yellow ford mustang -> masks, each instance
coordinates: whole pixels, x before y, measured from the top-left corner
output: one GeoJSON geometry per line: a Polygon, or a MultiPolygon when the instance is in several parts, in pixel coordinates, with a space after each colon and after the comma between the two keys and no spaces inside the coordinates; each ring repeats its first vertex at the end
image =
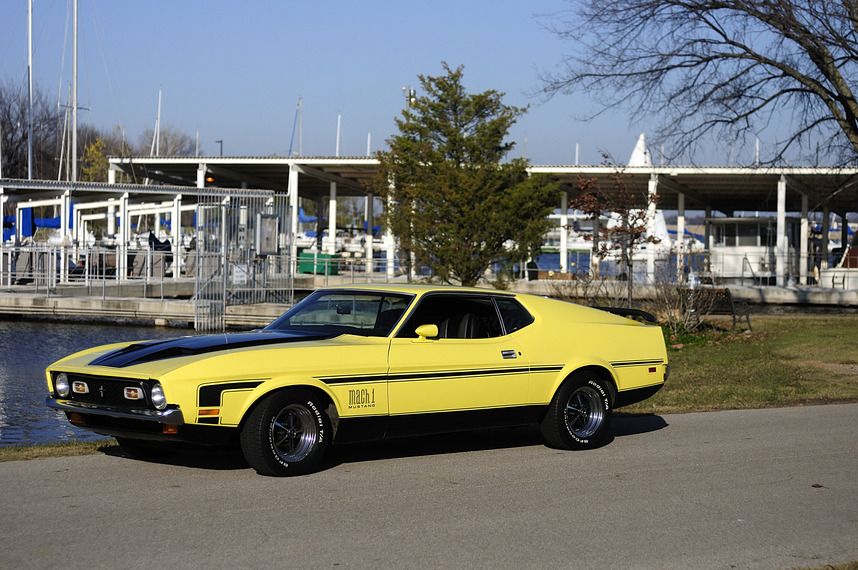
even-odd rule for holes
{"type": "Polygon", "coordinates": [[[317,290],[261,331],[110,345],[79,352],[48,367],[48,406],[65,411],[72,424],[115,438],[132,455],[145,455],[167,442],[220,443],[239,442],[249,465],[266,475],[300,475],[316,468],[329,444],[488,427],[539,424],[547,445],[565,449],[597,447],[608,437],[612,409],[645,399],[661,388],[670,371],[661,330],[624,316],[547,298],[489,290],[421,285],[340,286],[317,290]]]}

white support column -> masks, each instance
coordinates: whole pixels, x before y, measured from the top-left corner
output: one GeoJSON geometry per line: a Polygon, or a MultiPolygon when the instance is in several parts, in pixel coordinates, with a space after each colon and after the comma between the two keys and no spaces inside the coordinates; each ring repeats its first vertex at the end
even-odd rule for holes
{"type": "Polygon", "coordinates": [[[786,259],[787,244],[786,225],[786,178],[782,175],[779,179],[777,189],[777,230],[776,253],[776,283],[778,287],[784,287],[786,283],[787,266],[786,259]]]}
{"type": "MultiPolygon", "coordinates": [[[[649,237],[655,236],[655,220],[656,208],[655,199],[658,189],[658,178],[656,174],[652,174],[648,182],[648,190],[649,202],[647,208],[646,223],[647,227],[646,230],[649,237]]],[[[647,278],[649,283],[655,283],[655,248],[653,243],[649,243],[647,247],[647,278]]]]}
{"type": "MultiPolygon", "coordinates": [[[[386,262],[387,266],[386,269],[388,277],[391,278],[394,276],[395,242],[395,238],[389,224],[385,231],[385,239],[384,239],[386,251],[386,262]]],[[[388,202],[389,210],[392,210],[392,197],[388,194],[388,202]]],[[[391,190],[394,185],[393,180],[390,183],[391,190]]]]}
{"type": "Polygon", "coordinates": [[[129,193],[124,193],[120,200],[120,216],[119,233],[117,243],[117,267],[119,270],[119,279],[124,279],[128,277],[127,254],[128,243],[130,240],[130,227],[131,223],[128,208],[129,193]]]}
{"type": "Polygon", "coordinates": [[[22,241],[22,225],[23,219],[22,208],[21,203],[16,203],[16,209],[15,232],[16,235],[15,240],[15,244],[20,245],[22,241]]]}
{"type": "Polygon", "coordinates": [[[288,184],[288,193],[291,213],[290,244],[290,260],[293,276],[297,270],[297,256],[298,258],[297,246],[299,203],[298,175],[299,173],[295,164],[290,165],[288,184]]]}
{"type": "Polygon", "coordinates": [[[205,188],[205,181],[207,170],[207,165],[204,163],[199,163],[197,169],[196,187],[201,188],[205,188]]]}
{"type": "Polygon", "coordinates": [[[373,204],[374,197],[372,193],[369,193],[366,198],[365,213],[366,230],[365,235],[366,274],[372,275],[373,269],[373,204]]]}
{"type": "MultiPolygon", "coordinates": [[[[70,190],[66,190],[61,197],[60,202],[60,236],[65,240],[65,238],[69,237],[69,229],[71,214],[70,190]]],[[[74,228],[72,228],[71,235],[75,235],[74,228]]]]}
{"type": "Polygon", "coordinates": [[[707,221],[706,222],[704,228],[704,239],[705,247],[711,254],[714,244],[712,240],[711,229],[710,224],[708,221],[712,216],[712,211],[711,206],[706,206],[704,212],[704,216],[707,221]]]}
{"type": "Polygon", "coordinates": [[[181,277],[182,261],[182,243],[183,239],[181,223],[181,217],[182,195],[178,194],[174,197],[171,214],[171,232],[173,239],[173,279],[176,280],[181,277]]]}
{"type": "Polygon", "coordinates": [[[561,273],[568,273],[568,196],[565,191],[561,193],[560,218],[560,269],[561,273]]]}
{"type": "Polygon", "coordinates": [[[686,229],[685,208],[685,193],[677,193],[677,222],[676,263],[677,279],[681,281],[684,269],[685,261],[685,233],[686,229]]]}
{"type": "Polygon", "coordinates": [[[109,205],[107,208],[107,231],[108,235],[115,238],[116,230],[116,205],[109,205]]]}
{"type": "Polygon", "coordinates": [[[77,228],[73,222],[71,200],[71,190],[66,190],[63,194],[61,202],[61,221],[60,236],[62,236],[62,246],[60,260],[60,280],[64,282],[68,281],[69,271],[69,256],[70,252],[71,238],[77,234],[77,228]],[[72,226],[71,231],[69,229],[70,221],[72,226]]]}
{"type": "Polygon", "coordinates": [[[116,184],[116,171],[109,167],[108,172],[108,184],[112,184],[110,185],[116,184]]]}
{"type": "Polygon", "coordinates": [[[824,207],[823,212],[822,230],[821,243],[821,251],[820,270],[828,268],[829,256],[829,244],[830,222],[830,210],[824,207]]]}
{"type": "Polygon", "coordinates": [[[801,209],[800,228],[799,245],[800,249],[799,258],[799,284],[803,286],[807,285],[808,265],[808,242],[809,230],[808,207],[808,199],[807,195],[802,194],[801,199],[801,209]]]}
{"type": "Polygon", "coordinates": [[[337,186],[336,182],[330,182],[330,188],[328,214],[329,219],[328,230],[329,243],[327,253],[332,255],[336,254],[336,238],[337,234],[336,229],[337,207],[337,186]]]}
{"type": "Polygon", "coordinates": [[[590,268],[589,273],[591,277],[599,277],[599,271],[600,259],[598,255],[600,247],[601,229],[601,223],[598,212],[593,219],[593,230],[592,249],[590,255],[590,268]]]}
{"type": "MultiPolygon", "coordinates": [[[[11,286],[11,251],[8,255],[5,250],[5,240],[0,239],[0,286],[6,285],[11,286]],[[4,277],[8,275],[8,282],[4,282],[4,277]]],[[[4,188],[0,185],[0,215],[5,215],[7,200],[8,202],[8,197],[4,192],[4,188]]]]}

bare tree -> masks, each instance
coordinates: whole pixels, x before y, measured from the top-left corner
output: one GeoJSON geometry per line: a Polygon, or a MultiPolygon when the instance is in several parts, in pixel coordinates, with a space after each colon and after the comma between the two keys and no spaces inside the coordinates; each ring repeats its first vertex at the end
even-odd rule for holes
{"type": "MultiPolygon", "coordinates": [[[[0,85],[0,143],[3,177],[27,179],[28,175],[28,100],[26,87],[7,80],[0,85]]],[[[56,108],[49,104],[45,92],[37,89],[34,93],[33,120],[33,178],[56,178],[58,165],[57,160],[61,136],[61,126],[56,108]]]]}
{"type": "Polygon", "coordinates": [[[631,108],[636,117],[662,117],[661,139],[675,142],[674,152],[694,151],[695,143],[707,135],[721,135],[735,141],[775,124],[780,135],[771,163],[784,159],[786,152],[825,150],[836,160],[849,161],[858,155],[858,110],[854,90],[858,75],[858,0],[569,0],[576,7],[552,18],[551,30],[576,45],[576,53],[565,58],[559,71],[543,74],[543,90],[548,96],[576,91],[598,91],[604,110],[620,106],[631,108]]]}
{"type": "Polygon", "coordinates": [[[636,183],[634,175],[628,173],[605,157],[605,165],[612,167],[610,182],[602,187],[597,179],[579,176],[577,193],[571,196],[569,204],[572,208],[583,211],[589,219],[596,220],[605,213],[610,216],[608,223],[599,226],[599,232],[587,237],[598,240],[593,247],[593,255],[601,261],[608,258],[617,260],[621,268],[620,278],[627,282],[627,307],[632,308],[633,296],[634,268],[633,259],[636,252],[645,244],[658,243],[658,239],[647,233],[648,222],[654,211],[659,197],[649,194],[646,185],[636,183]]]}
{"type": "MultiPolygon", "coordinates": [[[[160,129],[158,150],[158,154],[162,156],[193,156],[195,152],[195,140],[192,135],[183,132],[171,125],[165,125],[160,129]]],[[[154,129],[148,129],[144,131],[136,148],[136,153],[140,155],[149,155],[152,148],[152,144],[154,133],[154,129]]]]}

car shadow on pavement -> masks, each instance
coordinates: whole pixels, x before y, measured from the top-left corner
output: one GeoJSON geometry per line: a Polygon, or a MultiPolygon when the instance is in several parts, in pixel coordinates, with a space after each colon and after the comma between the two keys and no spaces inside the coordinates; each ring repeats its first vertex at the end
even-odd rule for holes
{"type": "Polygon", "coordinates": [[[662,417],[655,414],[634,414],[616,413],[612,419],[611,430],[615,437],[619,437],[647,433],[663,429],[669,425],[662,417]]]}
{"type": "Polygon", "coordinates": [[[355,443],[339,446],[333,446],[329,451],[322,469],[328,469],[344,463],[372,461],[395,458],[448,454],[542,445],[544,445],[538,428],[534,426],[525,427],[490,429],[422,436],[415,436],[368,442],[355,443]]]}
{"type": "Polygon", "coordinates": [[[98,451],[109,456],[120,457],[136,461],[186,467],[194,469],[219,470],[237,470],[249,468],[238,446],[230,447],[209,447],[188,445],[177,448],[173,451],[160,454],[155,454],[151,457],[141,457],[133,456],[116,444],[100,447],[98,451]]]}
{"type": "MultiPolygon", "coordinates": [[[[538,426],[477,430],[467,432],[403,438],[335,446],[329,450],[320,470],[327,470],[342,464],[371,461],[395,458],[447,454],[545,445],[538,426]]],[[[611,432],[601,447],[608,445],[616,438],[657,431],[668,426],[667,422],[660,416],[652,414],[617,414],[612,419],[611,432]]]]}
{"type": "MultiPolygon", "coordinates": [[[[545,445],[538,426],[490,429],[425,436],[417,436],[332,446],[317,471],[325,471],[344,464],[399,458],[450,454],[545,445]]],[[[108,456],[121,457],[136,461],[178,466],[194,469],[215,470],[241,470],[250,468],[238,447],[210,447],[186,446],[147,458],[132,456],[116,443],[99,447],[98,451],[108,456]]],[[[654,414],[627,414],[617,413],[612,419],[611,432],[602,447],[609,445],[616,437],[625,437],[659,430],[669,426],[663,418],[654,414]]]]}

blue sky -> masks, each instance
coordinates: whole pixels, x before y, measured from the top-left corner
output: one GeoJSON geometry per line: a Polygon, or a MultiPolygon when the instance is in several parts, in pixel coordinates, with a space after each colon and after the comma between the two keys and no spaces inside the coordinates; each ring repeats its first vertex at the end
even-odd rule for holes
{"type": "MultiPolygon", "coordinates": [[[[222,139],[224,156],[288,155],[298,98],[303,98],[303,155],[333,156],[336,150],[337,116],[341,116],[340,156],[365,156],[369,132],[373,151],[383,148],[404,105],[403,86],[419,86],[418,75],[441,75],[443,60],[453,67],[464,65],[464,84],[471,94],[492,88],[505,93],[506,104],[532,107],[509,133],[516,146],[511,156],[525,155],[535,164],[574,164],[576,143],[580,143],[580,164],[599,164],[604,150],[626,163],[638,136],[648,125],[630,124],[628,116],[619,112],[588,123],[575,118],[593,110],[595,102],[584,96],[561,95],[544,104],[526,95],[539,85],[538,70],[554,68],[571,47],[543,28],[553,13],[569,7],[564,0],[515,1],[511,0],[435,0],[431,2],[345,1],[182,0],[134,2],[123,0],[79,0],[79,102],[92,110],[80,112],[79,122],[107,129],[121,124],[134,142],[145,129],[155,126],[159,87],[162,91],[162,123],[199,137],[203,154],[217,155],[222,139]]],[[[70,0],[34,0],[35,76],[37,85],[65,104],[72,68],[70,0]]],[[[4,0],[0,6],[0,79],[16,81],[26,94],[27,44],[27,0],[4,0]]]]}

